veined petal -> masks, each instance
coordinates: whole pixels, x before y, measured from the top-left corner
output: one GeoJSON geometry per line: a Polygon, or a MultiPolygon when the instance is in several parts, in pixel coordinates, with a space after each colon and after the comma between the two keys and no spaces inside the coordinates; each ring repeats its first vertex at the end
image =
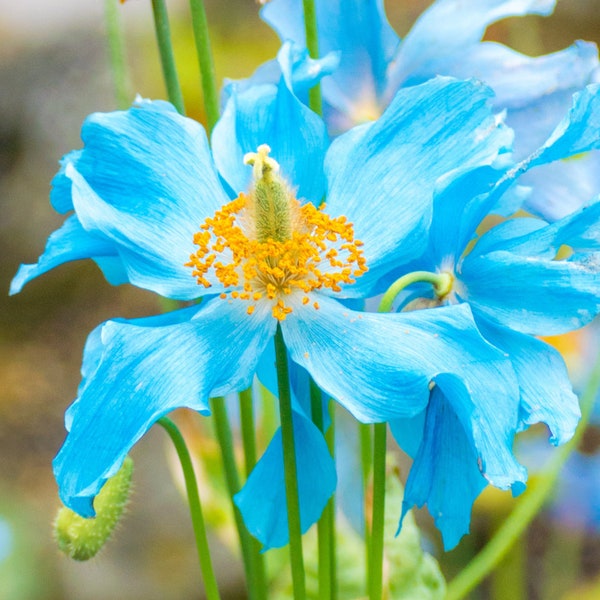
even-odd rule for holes
{"type": "Polygon", "coordinates": [[[278,86],[270,85],[256,86],[240,94],[233,92],[220,119],[213,130],[212,145],[216,164],[221,174],[236,194],[248,189],[251,179],[252,168],[243,162],[244,155],[249,152],[255,152],[260,145],[267,144],[272,148],[270,155],[280,164],[282,173],[291,185],[297,188],[297,195],[318,204],[325,192],[325,179],[323,173],[323,159],[328,141],[324,123],[319,117],[300,102],[289,89],[282,77],[278,86]]]}
{"type": "Polygon", "coordinates": [[[299,302],[281,324],[285,341],[293,361],[306,368],[318,385],[362,422],[374,422],[414,416],[423,410],[429,398],[429,382],[441,373],[460,373],[466,376],[476,368],[487,369],[490,377],[495,376],[509,382],[515,377],[503,354],[483,340],[474,324],[470,310],[466,304],[409,313],[382,314],[356,312],[321,294],[314,294],[310,301],[318,301],[319,309],[314,309],[312,303],[303,307],[299,302]]]}
{"type": "Polygon", "coordinates": [[[402,42],[389,72],[389,89],[392,93],[404,82],[415,78],[417,83],[436,74],[448,74],[437,68],[437,60],[445,61],[456,52],[463,52],[480,41],[488,25],[503,18],[528,14],[551,14],[557,0],[437,0],[418,19],[402,42]]]}
{"type": "MultiPolygon", "coordinates": [[[[404,493],[400,526],[407,512],[414,506],[421,507],[426,504],[430,513],[442,535],[445,550],[452,549],[469,530],[471,509],[474,501],[485,487],[487,483],[477,466],[477,455],[471,439],[443,393],[435,387],[426,414],[422,441],[409,473],[404,493]]],[[[399,444],[404,445],[393,427],[391,428],[399,444]]]]}
{"type": "Polygon", "coordinates": [[[573,392],[564,361],[558,351],[539,339],[510,330],[504,327],[497,327],[485,322],[479,322],[479,327],[484,337],[500,349],[508,353],[519,383],[521,398],[519,413],[520,429],[541,422],[547,425],[551,433],[550,441],[556,445],[567,442],[573,435],[581,414],[577,397],[573,392]]]}
{"type": "MultiPolygon", "coordinates": [[[[263,545],[263,551],[275,547],[286,545],[289,541],[281,430],[279,428],[265,452],[253,470],[243,488],[234,498],[242,514],[247,528],[263,545]]],[[[335,465],[322,434],[316,426],[304,415],[300,412],[293,411],[294,443],[295,447],[301,529],[302,533],[306,532],[319,518],[328,500],[334,492],[336,484],[335,465]]]]}
{"type": "Polygon", "coordinates": [[[126,112],[91,115],[84,123],[82,134],[85,146],[75,163],[65,164],[65,176],[71,180],[73,204],[83,228],[92,233],[104,236],[117,246],[132,283],[164,295],[181,299],[193,299],[201,294],[189,267],[184,266],[194,249],[193,237],[201,222],[229,199],[220,183],[210,155],[204,130],[198,123],[181,116],[168,103],[143,101],[126,112]]]}
{"type": "Polygon", "coordinates": [[[81,155],[82,150],[75,150],[65,155],[61,160],[59,172],[55,175],[51,183],[50,201],[54,209],[59,213],[63,214],[68,212],[74,210],[71,192],[71,180],[66,176],[65,171],[67,165],[76,163],[81,155]]]}
{"type": "MultiPolygon", "coordinates": [[[[25,284],[37,277],[66,262],[87,258],[117,257],[116,246],[104,237],[91,234],[83,229],[76,215],[71,215],[61,227],[49,236],[44,252],[35,264],[23,264],[11,282],[10,293],[12,295],[20,292],[25,284]]],[[[106,273],[110,282],[114,284],[126,282],[127,278],[114,278],[116,274],[114,270],[106,273]]]]}
{"type": "MultiPolygon", "coordinates": [[[[502,489],[512,488],[516,492],[523,491],[527,473],[512,455],[512,444],[517,425],[518,395],[507,396],[505,391],[489,384],[490,378],[473,373],[467,384],[454,374],[443,374],[436,378],[422,430],[422,439],[407,481],[402,518],[413,505],[422,506],[425,502],[443,536],[445,549],[451,549],[469,529],[471,506],[487,481],[502,489]]],[[[397,423],[392,429],[395,436],[403,434],[397,423]]],[[[399,443],[403,444],[402,437],[396,437],[399,443]]]]}
{"type": "MultiPolygon", "coordinates": [[[[316,7],[320,51],[322,55],[339,50],[341,58],[339,66],[331,76],[322,82],[325,101],[350,116],[354,122],[375,118],[380,114],[378,99],[385,83],[386,68],[398,44],[399,39],[387,21],[382,0],[317,0],[316,7]]],[[[276,30],[282,41],[291,40],[305,47],[303,7],[301,0],[271,0],[261,11],[261,17],[276,30]]]]}
{"type": "Polygon", "coordinates": [[[356,284],[344,290],[347,295],[362,295],[392,264],[404,264],[419,256],[425,248],[432,211],[434,190],[448,184],[452,178],[468,170],[493,163],[511,141],[512,133],[501,125],[492,114],[488,102],[492,92],[482,84],[438,78],[422,85],[401,90],[381,118],[373,124],[351,131],[334,141],[327,154],[325,168],[329,183],[327,210],[331,215],[344,214],[354,225],[355,236],[364,243],[364,254],[370,271],[359,278],[356,284]],[[385,228],[380,222],[385,214],[385,228]]]}
{"type": "Polygon", "coordinates": [[[517,219],[503,223],[489,231],[465,258],[460,268],[461,298],[471,304],[475,313],[482,314],[492,321],[524,333],[549,335],[567,332],[590,322],[600,309],[600,254],[599,250],[600,238],[600,201],[550,225],[533,227],[524,232],[522,221],[536,224],[535,220],[517,219]],[[556,260],[555,256],[561,245],[569,245],[575,252],[565,260],[556,260]]]}
{"type": "Polygon", "coordinates": [[[200,306],[192,318],[190,309],[161,316],[156,327],[146,320],[137,323],[109,321],[96,331],[86,349],[94,355],[84,359],[84,381],[75,404],[69,409],[68,423],[71,429],[53,464],[63,503],[83,516],[94,516],[92,500],[106,480],[116,472],[129,450],[157,419],[177,407],[186,407],[209,414],[208,399],[210,395],[221,395],[249,387],[258,358],[272,335],[275,324],[268,311],[259,310],[251,317],[246,313],[243,303],[229,302],[216,298],[200,306]]]}

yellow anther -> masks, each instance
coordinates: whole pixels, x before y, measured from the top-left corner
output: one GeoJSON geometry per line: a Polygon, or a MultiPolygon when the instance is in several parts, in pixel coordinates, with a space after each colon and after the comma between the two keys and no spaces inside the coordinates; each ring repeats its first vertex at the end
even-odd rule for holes
{"type": "MultiPolygon", "coordinates": [[[[246,154],[245,163],[253,165],[254,185],[249,196],[243,194],[217,211],[214,216],[206,219],[194,236],[194,243],[199,247],[186,265],[192,267],[192,273],[200,285],[209,287],[209,272],[226,288],[232,288],[229,294],[223,292],[219,297],[270,303],[273,317],[281,321],[292,311],[288,298],[301,293],[303,306],[311,303],[308,294],[316,290],[327,289],[338,293],[344,284],[351,284],[368,269],[361,249],[362,243],[354,238],[353,226],[344,216],[332,217],[310,203],[301,205],[278,174],[279,164],[268,156],[269,148],[265,145],[259,147],[257,153],[246,154]],[[271,214],[261,216],[255,193],[267,181],[275,191],[275,208],[271,214]],[[278,215],[283,215],[285,222],[282,227],[278,215]]],[[[248,315],[254,314],[255,304],[247,307],[248,315]]],[[[319,304],[313,301],[313,307],[318,310],[319,304]]]]}

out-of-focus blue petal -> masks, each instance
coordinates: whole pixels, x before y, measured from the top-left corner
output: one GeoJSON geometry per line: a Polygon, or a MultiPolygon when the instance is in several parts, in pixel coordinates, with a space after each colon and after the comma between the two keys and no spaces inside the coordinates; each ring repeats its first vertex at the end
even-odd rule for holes
{"type": "MultiPolygon", "coordinates": [[[[243,488],[235,497],[235,502],[242,514],[247,528],[264,546],[262,550],[285,545],[289,542],[281,433],[280,428],[274,436],[267,449],[253,470],[243,488]]],[[[303,413],[293,411],[293,421],[301,528],[303,533],[318,520],[328,500],[334,492],[336,484],[335,464],[330,454],[326,443],[319,429],[303,413]]]]}
{"type": "MultiPolygon", "coordinates": [[[[63,263],[80,259],[105,257],[117,254],[115,247],[110,241],[103,237],[87,233],[82,227],[76,216],[72,214],[61,227],[49,236],[44,253],[40,257],[37,263],[21,265],[10,286],[10,294],[12,295],[20,292],[25,284],[37,277],[63,263]]],[[[109,281],[114,284],[125,282],[113,280],[109,276],[109,281]]]]}
{"type": "Polygon", "coordinates": [[[489,231],[462,262],[460,277],[463,284],[459,293],[461,299],[470,303],[475,313],[480,313],[492,321],[524,333],[552,335],[572,330],[590,322],[600,309],[600,254],[598,250],[600,242],[600,201],[550,225],[540,227],[535,220],[517,219],[503,223],[489,231]],[[575,252],[565,260],[554,260],[561,245],[569,245],[575,252]],[[524,232],[526,222],[532,222],[531,230],[524,232]]]}
{"type": "Polygon", "coordinates": [[[312,304],[304,306],[298,302],[281,326],[292,360],[306,368],[320,388],[345,407],[361,422],[374,422],[414,416],[423,410],[428,400],[430,381],[440,373],[449,372],[468,373],[476,368],[487,369],[488,375],[510,381],[512,370],[503,354],[482,339],[472,319],[471,311],[466,304],[406,313],[384,314],[356,312],[325,296],[314,294],[310,301],[318,301],[319,309],[314,309],[312,304]]]}
{"type": "Polygon", "coordinates": [[[577,397],[573,392],[565,364],[560,354],[553,348],[539,339],[513,331],[503,327],[496,327],[488,323],[480,322],[479,327],[484,337],[500,349],[508,353],[519,383],[521,397],[519,413],[520,429],[524,429],[528,426],[540,422],[546,423],[551,433],[550,441],[556,445],[567,442],[573,435],[581,414],[577,397]]]}
{"type": "Polygon", "coordinates": [[[132,283],[167,296],[183,299],[191,299],[201,295],[189,267],[184,266],[194,249],[193,236],[202,222],[229,199],[219,182],[211,157],[204,131],[199,124],[178,114],[169,103],[142,101],[128,111],[92,115],[86,119],[82,131],[84,150],[64,168],[64,175],[71,179],[73,204],[83,228],[92,233],[105,236],[117,246],[132,283]]]}
{"type": "Polygon", "coordinates": [[[250,185],[252,169],[242,161],[247,152],[255,152],[261,144],[268,144],[271,149],[271,156],[280,164],[282,173],[291,185],[295,187],[299,198],[305,198],[318,204],[325,193],[325,178],[323,172],[323,161],[328,141],[324,123],[319,117],[300,102],[289,89],[282,77],[277,87],[273,85],[256,86],[241,94],[233,93],[212,134],[212,146],[214,158],[220,173],[235,193],[246,191],[250,185]]]}
{"type": "Polygon", "coordinates": [[[370,271],[358,279],[356,284],[344,290],[347,295],[362,295],[392,264],[403,264],[420,255],[428,241],[426,234],[431,218],[434,192],[465,171],[493,163],[511,141],[512,133],[501,125],[491,113],[488,102],[492,91],[478,83],[438,78],[422,85],[401,90],[378,122],[351,131],[334,141],[327,154],[325,168],[329,183],[327,211],[332,214],[344,214],[354,225],[356,237],[364,243],[364,254],[370,271]],[[386,222],[382,228],[382,214],[386,222]]]}
{"type": "Polygon", "coordinates": [[[531,187],[531,193],[527,198],[524,204],[524,209],[549,221],[555,221],[579,209],[593,198],[600,195],[600,151],[595,150],[583,155],[537,167],[526,173],[519,179],[520,183],[531,187]]]}
{"type": "MultiPolygon", "coordinates": [[[[367,118],[375,118],[380,112],[379,99],[385,84],[387,66],[398,44],[398,37],[390,26],[385,15],[382,0],[317,0],[316,7],[320,51],[322,55],[338,50],[341,56],[340,65],[332,75],[323,81],[323,91],[325,100],[350,118],[350,122],[359,122],[367,118]]],[[[261,11],[261,17],[276,30],[282,41],[291,40],[305,46],[303,7],[301,0],[272,0],[261,11]]]]}
{"type": "Polygon", "coordinates": [[[268,311],[258,309],[252,319],[247,315],[244,304],[215,298],[198,307],[195,315],[190,319],[191,309],[137,322],[110,321],[94,332],[86,350],[93,355],[84,359],[84,380],[75,403],[70,409],[67,421],[70,431],[53,464],[61,498],[66,506],[86,517],[94,515],[92,501],[106,480],[117,471],[129,450],[157,419],[175,408],[186,407],[208,414],[208,397],[244,389],[250,385],[257,361],[273,332],[275,324],[268,311]]]}
{"type": "Polygon", "coordinates": [[[528,14],[551,14],[557,0],[437,0],[418,19],[402,42],[391,66],[389,74],[391,91],[396,89],[404,82],[411,83],[411,79],[416,79],[416,83],[439,74],[450,74],[438,68],[438,61],[444,63],[455,53],[461,54],[481,40],[488,25],[503,18],[528,14]]]}
{"type": "MultiPolygon", "coordinates": [[[[488,481],[501,489],[511,488],[517,492],[522,491],[526,477],[526,470],[512,456],[512,443],[515,430],[518,397],[506,398],[504,390],[492,389],[487,378],[471,377],[467,386],[454,374],[442,374],[436,379],[427,410],[422,439],[407,481],[402,518],[415,503],[419,507],[426,504],[443,536],[445,549],[451,549],[468,530],[472,503],[488,481]]],[[[400,433],[396,426],[394,434],[400,433]]]]}

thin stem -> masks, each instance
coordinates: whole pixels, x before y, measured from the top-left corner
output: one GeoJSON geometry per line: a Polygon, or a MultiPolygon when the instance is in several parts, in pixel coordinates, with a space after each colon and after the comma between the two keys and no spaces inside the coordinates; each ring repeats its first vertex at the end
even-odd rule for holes
{"type": "Polygon", "coordinates": [[[211,132],[219,117],[219,104],[214,63],[209,36],[209,32],[204,3],[202,0],[190,0],[191,16],[198,61],[200,67],[201,79],[206,117],[209,133],[211,132]]]}
{"type": "Polygon", "coordinates": [[[369,600],[378,600],[382,599],[383,581],[383,555],[384,533],[385,505],[386,446],[387,428],[387,423],[376,423],[373,427],[374,432],[373,455],[373,487],[372,510],[371,537],[370,541],[369,584],[369,600]]]}
{"type": "Polygon", "coordinates": [[[115,96],[118,108],[124,109],[129,106],[131,98],[129,79],[126,63],[125,41],[120,19],[119,9],[117,5],[117,0],[105,0],[105,14],[109,56],[109,63],[112,74],[115,96]]]}
{"type": "Polygon", "coordinates": [[[306,596],[302,547],[300,513],[296,464],[293,421],[287,353],[280,325],[278,323],[275,338],[275,350],[282,439],[285,480],[286,502],[289,535],[290,557],[294,595],[294,600],[304,600],[306,596]]]}
{"type": "MultiPolygon", "coordinates": [[[[337,596],[337,568],[336,545],[335,508],[335,496],[332,496],[324,510],[328,513],[329,537],[330,542],[329,547],[330,556],[329,560],[330,570],[330,576],[329,578],[331,587],[330,596],[330,600],[336,600],[337,596]]],[[[330,413],[331,422],[329,428],[325,434],[326,439],[330,453],[335,459],[335,404],[330,403],[331,408],[330,413]]]]}
{"type": "MultiPolygon", "coordinates": [[[[304,19],[305,27],[306,45],[310,58],[317,59],[319,56],[318,30],[315,4],[315,0],[303,0],[304,19]]],[[[316,113],[322,115],[322,100],[320,83],[309,89],[309,107],[316,113]]]]}
{"type": "Polygon", "coordinates": [[[234,495],[240,490],[240,486],[233,446],[233,440],[225,404],[224,397],[211,398],[211,408],[214,419],[215,428],[223,460],[226,482],[232,505],[236,527],[238,532],[244,567],[250,598],[256,600],[266,597],[264,570],[264,565],[258,545],[254,543],[244,524],[242,516],[239,509],[235,504],[233,500],[234,495]]]}
{"type": "MultiPolygon", "coordinates": [[[[331,597],[332,586],[331,577],[331,528],[329,520],[331,519],[331,510],[328,510],[329,504],[329,500],[317,524],[318,546],[318,566],[319,600],[329,600],[331,597]]],[[[321,391],[311,377],[310,384],[311,416],[314,423],[321,432],[324,433],[323,406],[323,400],[321,391]]]]}
{"type": "Polygon", "coordinates": [[[253,469],[257,461],[256,448],[255,424],[253,402],[253,392],[251,387],[239,393],[239,399],[240,417],[242,440],[244,455],[245,476],[248,477],[253,469]]]}
{"type": "Polygon", "coordinates": [[[173,421],[165,417],[163,417],[156,422],[163,427],[170,437],[175,447],[182,467],[196,542],[207,600],[220,600],[216,579],[214,574],[201,505],[196,478],[191,458],[183,436],[173,421]]]}
{"type": "Polygon", "coordinates": [[[367,506],[368,488],[371,470],[373,462],[373,451],[371,429],[370,425],[358,423],[359,430],[360,450],[362,473],[362,483],[363,501],[365,520],[364,529],[365,551],[365,580],[367,583],[367,588],[370,575],[371,532],[370,521],[366,518],[367,512],[367,506]]]}
{"type": "Polygon", "coordinates": [[[170,29],[165,0],[152,0],[153,13],[154,17],[156,37],[158,46],[163,74],[169,100],[181,114],[185,114],[185,110],[183,97],[176,68],[171,39],[170,29]]]}
{"type": "Polygon", "coordinates": [[[424,271],[416,271],[407,274],[401,277],[393,283],[383,295],[378,310],[380,312],[391,312],[394,301],[400,292],[413,283],[422,282],[431,283],[437,296],[442,297],[448,293],[452,288],[452,276],[448,273],[436,273],[424,271]]]}
{"type": "Polygon", "coordinates": [[[581,399],[582,418],[572,439],[556,451],[547,468],[528,489],[515,509],[505,520],[494,536],[483,549],[467,566],[460,574],[449,583],[447,590],[447,600],[460,600],[488,575],[522,534],[550,496],[557,481],[561,470],[572,451],[578,446],[589,420],[597,393],[600,386],[600,353],[581,399]]]}

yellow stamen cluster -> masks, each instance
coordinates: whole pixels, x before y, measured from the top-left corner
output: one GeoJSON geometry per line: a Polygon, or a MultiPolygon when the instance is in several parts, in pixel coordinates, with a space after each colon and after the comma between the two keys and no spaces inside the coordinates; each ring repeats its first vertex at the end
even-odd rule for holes
{"type": "Polygon", "coordinates": [[[258,300],[265,299],[272,301],[272,315],[281,322],[293,310],[286,302],[286,296],[298,293],[303,294],[302,304],[311,302],[307,294],[315,290],[327,288],[335,292],[341,291],[342,284],[350,284],[367,271],[360,241],[354,239],[353,225],[343,216],[333,218],[309,203],[302,205],[294,198],[288,198],[291,228],[288,239],[275,240],[271,236],[263,240],[256,234],[254,201],[252,197],[241,194],[238,198],[227,204],[204,222],[193,238],[198,248],[185,266],[193,267],[193,274],[200,285],[211,287],[205,275],[212,269],[218,280],[227,288],[236,288],[228,294],[221,294],[222,299],[228,297],[248,301],[248,314],[253,314],[258,300]]]}

